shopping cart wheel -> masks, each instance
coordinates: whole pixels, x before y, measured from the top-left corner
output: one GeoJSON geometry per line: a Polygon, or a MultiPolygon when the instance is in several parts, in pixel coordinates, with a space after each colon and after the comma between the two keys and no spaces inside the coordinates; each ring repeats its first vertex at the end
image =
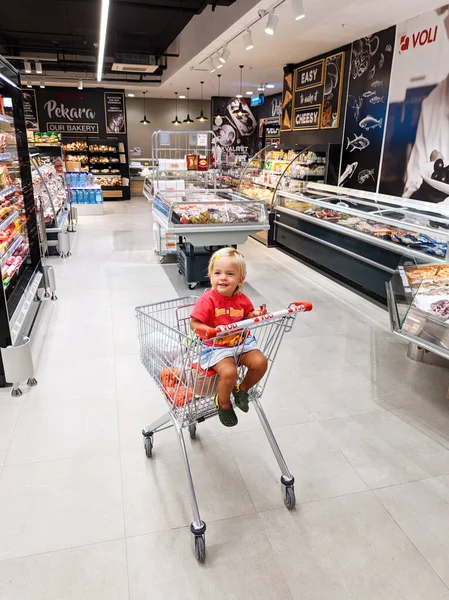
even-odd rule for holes
{"type": "Polygon", "coordinates": [[[145,451],[147,458],[152,458],[153,442],[152,436],[149,436],[144,438],[144,445],[145,451]]]}
{"type": "Polygon", "coordinates": [[[287,486],[283,485],[283,489],[284,501],[286,507],[290,510],[294,509],[296,504],[296,500],[295,496],[294,487],[292,486],[287,486]]]}
{"type": "Polygon", "coordinates": [[[195,555],[199,563],[204,563],[206,554],[205,538],[204,534],[202,535],[195,535],[194,538],[194,545],[195,555]]]}
{"type": "Polygon", "coordinates": [[[196,427],[197,429],[196,423],[193,423],[188,426],[190,437],[192,439],[196,439],[196,427]]]}

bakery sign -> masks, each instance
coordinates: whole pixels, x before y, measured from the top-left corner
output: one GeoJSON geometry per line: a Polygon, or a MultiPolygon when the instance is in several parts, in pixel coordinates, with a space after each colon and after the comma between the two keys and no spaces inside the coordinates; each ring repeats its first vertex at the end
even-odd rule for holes
{"type": "Polygon", "coordinates": [[[101,102],[103,95],[99,95],[97,91],[84,91],[60,90],[53,88],[36,90],[39,114],[42,130],[68,134],[100,134],[100,124],[104,119],[104,109],[101,102]]]}

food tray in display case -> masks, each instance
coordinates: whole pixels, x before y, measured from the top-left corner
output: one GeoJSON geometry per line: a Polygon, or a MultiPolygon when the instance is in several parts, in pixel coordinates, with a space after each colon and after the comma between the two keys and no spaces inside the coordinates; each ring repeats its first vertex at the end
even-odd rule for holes
{"type": "Polygon", "coordinates": [[[275,218],[275,238],[280,245],[338,274],[385,299],[385,285],[397,268],[403,256],[411,257],[420,265],[430,261],[443,264],[447,261],[447,252],[449,237],[449,219],[443,208],[432,204],[371,193],[366,193],[338,187],[309,183],[303,192],[295,194],[284,191],[277,191],[275,218]]]}
{"type": "Polygon", "coordinates": [[[250,233],[268,229],[268,217],[265,202],[249,199],[238,193],[227,190],[210,191],[206,190],[186,190],[182,191],[160,191],[154,196],[153,215],[167,234],[182,236],[195,245],[228,245],[244,243],[250,233]]]}
{"type": "Polygon", "coordinates": [[[411,257],[403,259],[391,280],[387,284],[387,296],[391,327],[393,332],[420,348],[449,359],[449,263],[443,264],[419,264],[411,257]]]}

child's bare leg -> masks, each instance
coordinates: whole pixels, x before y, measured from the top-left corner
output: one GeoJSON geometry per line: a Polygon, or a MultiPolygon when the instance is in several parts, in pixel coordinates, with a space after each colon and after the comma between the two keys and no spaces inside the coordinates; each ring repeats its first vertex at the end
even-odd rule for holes
{"type": "Polygon", "coordinates": [[[218,400],[220,407],[226,410],[231,407],[230,395],[235,385],[237,378],[237,369],[235,363],[234,358],[230,357],[222,360],[212,367],[219,375],[218,392],[218,400]]]}
{"type": "Polygon", "coordinates": [[[245,377],[240,385],[240,390],[247,392],[250,389],[260,381],[266,372],[268,367],[268,362],[266,357],[258,350],[252,350],[243,354],[240,359],[240,364],[244,365],[248,369],[245,377]]]}

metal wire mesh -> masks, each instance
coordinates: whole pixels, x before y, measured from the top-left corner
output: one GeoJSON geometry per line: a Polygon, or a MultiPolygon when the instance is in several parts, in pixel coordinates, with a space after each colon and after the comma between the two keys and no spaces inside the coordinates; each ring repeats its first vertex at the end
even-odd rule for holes
{"type": "MultiPolygon", "coordinates": [[[[213,339],[202,341],[190,328],[190,314],[197,299],[194,295],[179,298],[136,308],[141,362],[163,394],[171,411],[182,426],[194,423],[199,419],[209,417],[216,412],[214,400],[217,390],[218,376],[208,363],[200,365],[203,347],[218,347],[223,337],[230,334],[223,333],[213,339]]],[[[245,352],[245,340],[249,335],[256,336],[258,349],[264,354],[268,361],[268,368],[264,377],[251,391],[251,397],[261,397],[284,334],[292,328],[297,312],[265,320],[233,333],[238,336],[234,350],[234,356],[238,370],[238,382],[244,378],[246,368],[239,364],[241,355],[245,352]]]]}

